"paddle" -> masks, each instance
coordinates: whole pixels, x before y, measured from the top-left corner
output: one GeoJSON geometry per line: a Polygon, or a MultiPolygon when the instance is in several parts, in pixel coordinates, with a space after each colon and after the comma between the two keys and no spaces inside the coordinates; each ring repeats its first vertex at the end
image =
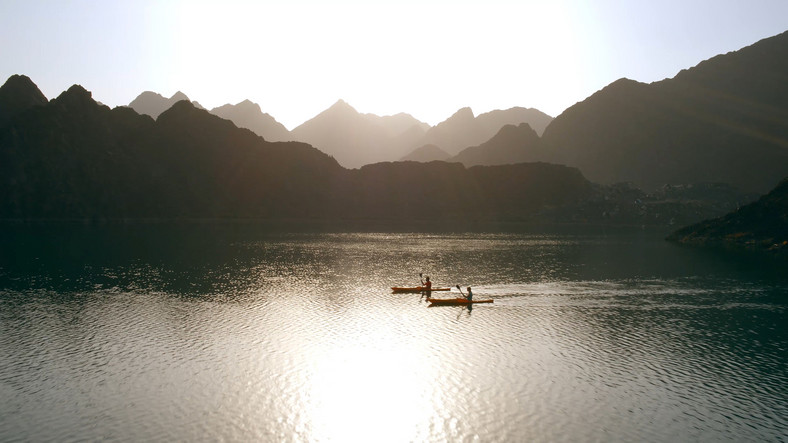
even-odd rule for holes
{"type": "MultiPolygon", "coordinates": [[[[462,308],[458,314],[457,319],[459,319],[459,318],[462,313],[466,308],[466,307],[470,309],[471,305],[469,304],[467,305],[463,305],[462,308]]],[[[457,288],[464,297],[465,295],[460,286],[461,285],[456,285],[457,288]]]]}

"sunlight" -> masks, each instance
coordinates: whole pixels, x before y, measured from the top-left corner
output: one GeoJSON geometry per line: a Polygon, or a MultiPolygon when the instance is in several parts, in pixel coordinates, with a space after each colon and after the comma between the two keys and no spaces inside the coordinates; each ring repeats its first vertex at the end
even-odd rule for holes
{"type": "Polygon", "coordinates": [[[413,352],[405,349],[387,349],[384,343],[372,350],[366,347],[356,347],[341,349],[326,355],[316,363],[313,373],[304,389],[308,396],[305,417],[311,421],[312,440],[322,441],[331,440],[350,442],[355,441],[414,441],[422,439],[427,435],[431,406],[428,390],[427,366],[415,358],[413,352]]]}

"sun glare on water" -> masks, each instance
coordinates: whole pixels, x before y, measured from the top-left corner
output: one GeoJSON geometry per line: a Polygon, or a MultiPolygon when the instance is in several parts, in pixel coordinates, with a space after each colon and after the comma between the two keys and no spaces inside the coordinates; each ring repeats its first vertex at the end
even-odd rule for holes
{"type": "Polygon", "coordinates": [[[431,405],[427,369],[424,363],[415,358],[412,352],[382,343],[374,349],[363,346],[352,346],[333,351],[317,358],[304,390],[306,397],[304,401],[305,418],[310,420],[310,439],[317,441],[414,441],[426,438],[428,434],[431,405]]]}

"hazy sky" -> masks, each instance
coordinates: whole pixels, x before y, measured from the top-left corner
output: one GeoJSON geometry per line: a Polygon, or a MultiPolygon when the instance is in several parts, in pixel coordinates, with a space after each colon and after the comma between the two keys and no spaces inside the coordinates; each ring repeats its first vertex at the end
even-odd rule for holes
{"type": "Polygon", "coordinates": [[[27,74],[50,99],[76,83],[93,92],[93,98],[111,106],[125,105],[146,89],[168,97],[180,90],[209,109],[249,98],[291,130],[342,98],[360,111],[384,115],[406,112],[434,126],[462,107],[470,106],[476,114],[514,106],[533,107],[555,116],[621,76],[644,82],[662,80],[717,54],[732,51],[788,30],[788,0],[571,0],[513,1],[491,0],[288,1],[0,0],[0,83],[13,74],[27,74]]]}

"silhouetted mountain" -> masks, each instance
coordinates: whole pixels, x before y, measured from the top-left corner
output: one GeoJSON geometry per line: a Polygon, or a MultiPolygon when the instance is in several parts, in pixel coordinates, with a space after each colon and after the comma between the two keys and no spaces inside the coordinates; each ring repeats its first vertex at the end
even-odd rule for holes
{"type": "Polygon", "coordinates": [[[440,161],[445,161],[449,159],[450,155],[435,145],[425,145],[419,148],[418,148],[406,156],[400,159],[400,161],[413,161],[427,163],[425,162],[440,161]]]}
{"type": "Polygon", "coordinates": [[[428,130],[420,144],[433,144],[448,152],[453,155],[466,147],[475,145],[489,139],[489,136],[485,137],[478,135],[478,129],[474,123],[475,118],[473,112],[468,106],[460,109],[447,119],[428,130]]]}
{"type": "Polygon", "coordinates": [[[322,151],[336,158],[343,166],[353,168],[368,164],[398,158],[405,153],[393,144],[396,138],[395,129],[388,121],[381,117],[360,114],[351,106],[341,99],[332,106],[315,117],[295,128],[291,132],[293,139],[311,144],[322,151]]]}
{"type": "Polygon", "coordinates": [[[187,101],[179,102],[155,121],[122,106],[111,110],[94,102],[89,92],[75,85],[47,105],[32,109],[0,133],[0,218],[43,219],[165,218],[312,217],[326,209],[331,210],[330,198],[324,195],[331,189],[328,176],[345,171],[332,159],[308,145],[297,143],[268,143],[248,130],[237,128],[233,123],[197,109],[187,101]]]}
{"type": "Polygon", "coordinates": [[[361,114],[341,99],[327,110],[293,130],[292,137],[297,140],[306,142],[333,156],[346,167],[356,167],[382,161],[392,161],[407,156],[417,148],[426,145],[435,145],[447,152],[458,153],[461,149],[490,140],[505,124],[519,124],[523,122],[533,122],[543,129],[552,118],[534,109],[516,108],[494,111],[475,117],[470,107],[461,109],[448,119],[433,128],[407,114],[380,117],[373,114],[361,114]]]}
{"type": "Polygon", "coordinates": [[[715,57],[679,74],[674,78],[650,84],[621,79],[566,110],[548,126],[541,140],[550,154],[544,159],[577,167],[592,181],[603,183],[632,182],[650,190],[666,183],[727,182],[747,191],[765,192],[788,173],[788,87],[788,33],[784,33],[735,52],[715,57]]]}
{"type": "Polygon", "coordinates": [[[498,133],[504,125],[517,125],[524,123],[540,128],[540,134],[553,118],[537,110],[517,107],[506,110],[496,110],[475,117],[471,109],[466,107],[459,110],[448,119],[440,123],[428,131],[421,143],[437,145],[454,156],[466,148],[479,145],[489,140],[498,133]]]}
{"type": "MultiPolygon", "coordinates": [[[[176,92],[172,97],[168,99],[157,93],[149,91],[145,91],[132,101],[128,106],[135,110],[138,114],[145,114],[150,116],[155,119],[163,112],[171,107],[176,103],[183,100],[189,101],[188,97],[180,91],[176,92]]],[[[196,102],[192,102],[193,105],[201,109],[203,108],[196,102]]]]}
{"type": "Polygon", "coordinates": [[[526,123],[541,137],[544,131],[554,118],[538,110],[533,108],[514,107],[506,110],[495,110],[478,115],[476,118],[477,123],[485,129],[490,134],[496,134],[504,125],[512,125],[517,126],[522,123],[526,123]]]}
{"type": "Polygon", "coordinates": [[[40,106],[45,105],[48,101],[41,91],[27,76],[21,75],[12,75],[0,89],[0,128],[9,123],[12,118],[35,106],[40,106]]]}
{"type": "Polygon", "coordinates": [[[290,131],[283,125],[277,121],[269,114],[263,113],[259,105],[248,100],[244,100],[236,105],[227,104],[222,106],[211,109],[210,113],[232,121],[239,127],[249,129],[265,139],[269,141],[287,141],[291,140],[290,131]]]}
{"type": "Polygon", "coordinates": [[[495,136],[481,145],[467,148],[448,161],[459,162],[469,167],[477,165],[497,165],[528,162],[532,162],[544,157],[539,144],[539,137],[528,123],[522,123],[518,126],[508,125],[503,126],[495,136]]]}
{"type": "Polygon", "coordinates": [[[706,221],[680,229],[669,236],[669,240],[685,244],[699,246],[707,246],[757,251],[764,251],[788,259],[788,178],[782,181],[776,188],[756,201],[722,217],[706,221]]]}
{"type": "Polygon", "coordinates": [[[417,134],[423,135],[430,127],[429,125],[418,120],[409,114],[405,113],[400,113],[388,116],[377,116],[376,114],[362,114],[365,117],[376,123],[385,129],[391,137],[395,137],[412,130],[417,134]]]}
{"type": "Polygon", "coordinates": [[[411,220],[487,221],[528,219],[537,215],[541,209],[581,201],[593,188],[576,169],[547,164],[524,164],[505,167],[467,169],[460,164],[403,162],[374,164],[357,170],[345,170],[333,158],[302,142],[268,142],[252,132],[181,100],[154,120],[127,107],[110,108],[97,104],[83,87],[75,85],[48,103],[28,109],[0,129],[0,219],[36,220],[179,219],[341,220],[386,220],[398,223],[411,220]]]}

